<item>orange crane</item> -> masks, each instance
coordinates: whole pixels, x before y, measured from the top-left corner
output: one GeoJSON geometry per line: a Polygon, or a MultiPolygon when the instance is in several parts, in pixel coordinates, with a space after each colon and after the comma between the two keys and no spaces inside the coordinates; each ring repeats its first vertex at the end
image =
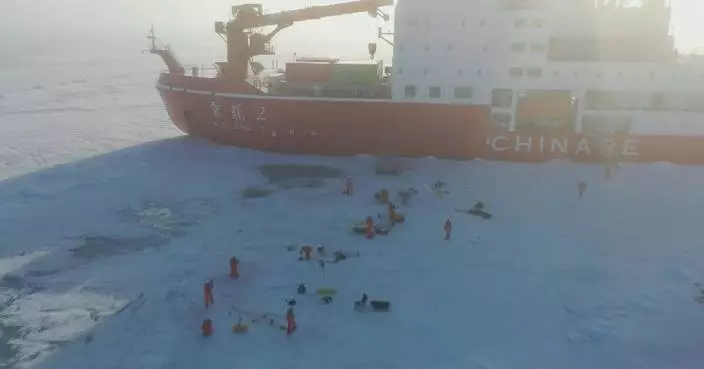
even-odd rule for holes
{"type": "Polygon", "coordinates": [[[393,5],[393,0],[357,0],[337,4],[309,7],[300,9],[264,14],[262,4],[245,4],[232,7],[232,19],[226,22],[215,22],[215,31],[227,42],[227,61],[224,74],[227,78],[244,81],[247,77],[249,61],[256,55],[270,55],[274,53],[270,41],[280,31],[291,26],[296,22],[349,14],[367,12],[373,17],[380,17],[385,20],[389,19],[388,15],[380,10],[380,7],[393,5]],[[274,30],[268,33],[258,33],[254,29],[267,26],[277,26],[274,30]]]}

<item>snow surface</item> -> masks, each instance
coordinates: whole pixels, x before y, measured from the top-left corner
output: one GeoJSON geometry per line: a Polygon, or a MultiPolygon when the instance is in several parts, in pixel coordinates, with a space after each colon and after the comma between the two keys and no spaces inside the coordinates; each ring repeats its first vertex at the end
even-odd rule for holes
{"type": "Polygon", "coordinates": [[[400,368],[541,369],[586,368],[701,368],[704,362],[704,306],[694,282],[704,282],[704,246],[701,242],[704,169],[666,164],[625,165],[606,182],[601,167],[555,162],[537,165],[478,161],[456,162],[428,158],[413,161],[411,169],[396,178],[375,176],[373,157],[330,158],[285,156],[237,149],[184,138],[170,125],[153,85],[160,61],[139,55],[135,58],[79,60],[68,58],[40,68],[30,63],[0,74],[0,367],[73,368],[400,368]],[[422,191],[400,210],[408,219],[388,236],[369,240],[348,233],[352,223],[384,210],[372,202],[372,194],[384,186],[393,192],[412,186],[422,191]],[[352,175],[357,184],[355,197],[342,197],[339,177],[309,185],[269,183],[256,167],[274,163],[327,165],[352,175]],[[296,297],[299,329],[291,338],[267,324],[250,323],[250,332],[239,336],[229,331],[239,316],[231,307],[283,315],[289,297],[296,297]],[[323,275],[316,262],[301,262],[289,245],[324,244],[329,250],[358,250],[361,256],[328,266],[323,275]],[[391,313],[355,313],[351,307],[364,291],[373,299],[392,301],[391,313]],[[330,306],[322,305],[315,296],[295,296],[295,284],[304,282],[310,290],[333,286],[338,292],[330,306]],[[495,218],[486,220],[452,211],[482,200],[495,218]],[[204,310],[201,284],[212,277],[215,282],[215,307],[204,310]],[[447,181],[451,194],[440,198],[422,189],[435,180],[447,181]],[[227,277],[229,257],[242,259],[240,280],[227,277]],[[215,336],[202,338],[199,327],[205,316],[214,319],[215,336]],[[243,191],[254,186],[274,193],[260,198],[243,199],[243,191]],[[443,241],[442,223],[448,215],[454,220],[453,240],[443,241]],[[584,199],[577,198],[577,182],[589,184],[584,199]]]}

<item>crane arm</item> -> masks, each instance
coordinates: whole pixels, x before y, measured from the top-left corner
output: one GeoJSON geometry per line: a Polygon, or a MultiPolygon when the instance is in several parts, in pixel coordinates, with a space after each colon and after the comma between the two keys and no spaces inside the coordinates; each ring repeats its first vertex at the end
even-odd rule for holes
{"type": "Polygon", "coordinates": [[[241,29],[255,28],[274,25],[283,25],[287,26],[299,21],[312,20],[341,15],[366,12],[376,16],[379,12],[380,7],[393,5],[393,0],[357,0],[343,3],[310,7],[301,9],[280,12],[256,16],[236,17],[231,24],[241,29]]]}

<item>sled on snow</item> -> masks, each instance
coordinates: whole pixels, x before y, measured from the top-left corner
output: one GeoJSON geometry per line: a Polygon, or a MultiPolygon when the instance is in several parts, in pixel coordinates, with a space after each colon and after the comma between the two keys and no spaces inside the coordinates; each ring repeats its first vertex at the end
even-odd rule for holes
{"type": "Polygon", "coordinates": [[[472,215],[480,217],[483,219],[492,219],[493,215],[481,209],[478,209],[474,208],[472,209],[455,209],[455,212],[463,213],[472,215]]]}

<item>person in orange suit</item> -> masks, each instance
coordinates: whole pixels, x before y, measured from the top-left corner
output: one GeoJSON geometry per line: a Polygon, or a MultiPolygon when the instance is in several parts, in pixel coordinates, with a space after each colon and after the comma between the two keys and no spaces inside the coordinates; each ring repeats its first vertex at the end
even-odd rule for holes
{"type": "Polygon", "coordinates": [[[230,258],[230,277],[233,278],[237,278],[239,277],[238,266],[239,262],[237,258],[233,256],[233,257],[230,258]]]}
{"type": "Polygon", "coordinates": [[[366,220],[365,232],[366,238],[370,239],[374,237],[375,233],[374,228],[374,223],[373,219],[370,215],[366,220]]]}
{"type": "Polygon", "coordinates": [[[214,300],[213,293],[214,284],[212,280],[210,280],[204,284],[204,299],[206,309],[210,307],[210,306],[214,304],[214,300]]]}
{"type": "Polygon", "coordinates": [[[389,202],[388,205],[388,215],[390,223],[393,226],[395,226],[396,216],[395,207],[393,203],[389,202]]]}
{"type": "Polygon", "coordinates": [[[293,311],[293,307],[289,307],[287,310],[286,314],[287,326],[287,335],[291,335],[297,328],[297,326],[295,320],[295,316],[293,311]]]}
{"type": "Polygon", "coordinates": [[[211,319],[204,319],[202,324],[201,327],[202,332],[204,337],[209,337],[213,332],[213,328],[211,319]]]}
{"type": "Polygon", "coordinates": [[[445,222],[444,224],[445,236],[445,240],[449,240],[451,236],[452,226],[452,224],[450,218],[448,217],[445,222]]]}
{"type": "Polygon", "coordinates": [[[344,195],[351,196],[353,195],[353,184],[351,176],[347,176],[345,182],[345,186],[343,192],[344,195]]]}
{"type": "Polygon", "coordinates": [[[312,246],[308,245],[304,245],[301,249],[300,254],[303,254],[304,259],[308,261],[309,261],[311,256],[312,250],[312,246]]]}

